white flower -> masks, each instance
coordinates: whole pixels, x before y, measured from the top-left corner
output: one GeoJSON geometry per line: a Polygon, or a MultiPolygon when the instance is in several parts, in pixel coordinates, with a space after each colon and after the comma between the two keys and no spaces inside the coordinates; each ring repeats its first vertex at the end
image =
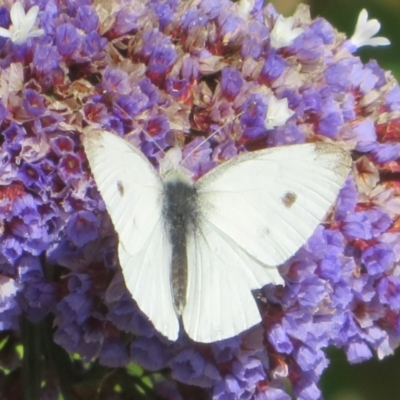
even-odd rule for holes
{"type": "Polygon", "coordinates": [[[26,15],[22,4],[19,2],[15,2],[11,8],[10,12],[10,16],[12,24],[8,30],[0,27],[0,36],[10,38],[13,42],[17,44],[21,44],[27,41],[31,37],[35,37],[40,36],[44,33],[44,29],[36,29],[32,30],[35,24],[39,11],[39,7],[35,5],[29,9],[28,13],[26,15]]]}
{"type": "Polygon", "coordinates": [[[237,11],[238,15],[244,19],[245,19],[249,17],[251,11],[254,7],[255,0],[240,0],[236,3],[237,11]]]}
{"type": "Polygon", "coordinates": [[[384,37],[372,37],[379,32],[381,26],[378,20],[374,19],[368,20],[368,13],[366,9],[363,9],[359,15],[354,33],[350,39],[351,43],[358,48],[368,45],[373,46],[382,46],[389,45],[390,41],[384,37]]]}
{"type": "MultiPolygon", "coordinates": [[[[15,296],[18,291],[19,286],[15,280],[11,278],[7,277],[3,275],[0,275],[0,302],[2,303],[4,302],[11,297],[15,296]]],[[[3,305],[0,309],[3,312],[5,307],[4,307],[3,305]]]]}
{"type": "Polygon", "coordinates": [[[273,95],[271,95],[268,100],[268,109],[265,124],[266,129],[272,129],[276,127],[283,126],[287,121],[294,113],[288,106],[288,99],[284,98],[280,100],[273,95]]]}
{"type": "Polygon", "coordinates": [[[279,15],[271,32],[270,35],[271,44],[273,48],[277,49],[285,47],[290,46],[297,37],[303,33],[303,29],[299,27],[294,29],[293,30],[294,17],[290,17],[286,18],[281,15],[279,15]]]}

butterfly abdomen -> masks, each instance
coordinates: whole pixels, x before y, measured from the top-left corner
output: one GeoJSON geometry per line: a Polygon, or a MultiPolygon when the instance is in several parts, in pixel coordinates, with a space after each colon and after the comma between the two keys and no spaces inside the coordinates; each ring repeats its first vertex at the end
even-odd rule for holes
{"type": "Polygon", "coordinates": [[[187,279],[187,268],[186,239],[188,234],[198,222],[198,210],[197,191],[195,187],[185,181],[177,180],[173,180],[164,183],[164,199],[163,212],[167,227],[167,230],[172,247],[171,284],[171,288],[174,301],[174,306],[177,313],[181,314],[186,303],[187,279]]]}

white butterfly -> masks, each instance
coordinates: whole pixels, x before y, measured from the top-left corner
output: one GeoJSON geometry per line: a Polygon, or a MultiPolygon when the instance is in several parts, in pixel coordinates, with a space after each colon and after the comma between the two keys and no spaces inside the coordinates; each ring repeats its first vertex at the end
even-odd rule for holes
{"type": "Polygon", "coordinates": [[[259,323],[262,319],[251,291],[267,284],[285,284],[276,267],[291,257],[308,239],[324,218],[334,202],[349,172],[351,163],[350,155],[336,145],[324,143],[314,143],[277,147],[240,155],[217,167],[193,183],[178,165],[160,175],[142,153],[126,140],[104,130],[96,130],[85,134],[83,141],[91,170],[119,238],[118,254],[126,285],[141,310],[146,314],[157,330],[171,340],[178,339],[181,318],[187,334],[195,341],[208,343],[232,337],[259,323]]]}

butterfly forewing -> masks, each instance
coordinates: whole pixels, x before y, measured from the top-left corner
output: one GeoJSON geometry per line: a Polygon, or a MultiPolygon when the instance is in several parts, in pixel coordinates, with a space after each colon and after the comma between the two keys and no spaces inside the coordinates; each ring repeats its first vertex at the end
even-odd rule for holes
{"type": "Polygon", "coordinates": [[[197,187],[202,206],[202,217],[230,238],[245,251],[265,265],[278,266],[292,256],[308,239],[323,219],[334,202],[350,170],[351,160],[349,155],[337,146],[323,143],[312,143],[299,145],[277,147],[246,154],[233,159],[214,169],[197,182],[197,187]]]}

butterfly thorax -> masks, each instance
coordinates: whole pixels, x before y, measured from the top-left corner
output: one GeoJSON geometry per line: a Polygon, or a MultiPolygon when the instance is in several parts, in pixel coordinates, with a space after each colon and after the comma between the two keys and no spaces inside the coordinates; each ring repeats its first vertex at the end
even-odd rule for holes
{"type": "Polygon", "coordinates": [[[198,210],[197,191],[194,185],[186,177],[182,177],[178,170],[176,174],[170,175],[164,181],[164,193],[163,212],[166,223],[166,227],[172,247],[171,283],[175,309],[178,314],[181,314],[186,303],[187,277],[187,266],[186,243],[188,234],[193,231],[198,222],[198,210]]]}

